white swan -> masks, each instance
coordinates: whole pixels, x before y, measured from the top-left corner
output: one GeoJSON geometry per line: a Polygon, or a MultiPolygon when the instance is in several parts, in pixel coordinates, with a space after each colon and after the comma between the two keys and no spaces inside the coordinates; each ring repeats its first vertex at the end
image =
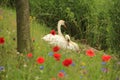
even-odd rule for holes
{"type": "Polygon", "coordinates": [[[58,36],[63,37],[64,37],[61,31],[61,26],[64,25],[62,26],[67,27],[65,25],[65,21],[63,20],[59,20],[58,23],[57,27],[58,33],[58,35],[54,35],[50,34],[45,35],[42,39],[46,41],[51,42],[51,45],[53,41],[58,41],[56,39],[60,37],[58,36]]]}
{"type": "Polygon", "coordinates": [[[70,40],[70,36],[69,35],[65,35],[65,39],[66,39],[68,43],[66,44],[68,44],[66,48],[72,50],[79,52],[79,48],[78,44],[70,40]]]}
{"type": "Polygon", "coordinates": [[[50,33],[46,35],[42,38],[42,39],[46,41],[48,41],[48,42],[53,40],[55,35],[54,35],[50,33]]]}
{"type": "Polygon", "coordinates": [[[61,26],[62,24],[65,28],[66,27],[65,22],[64,20],[59,20],[58,23],[57,27],[58,33],[58,35],[54,35],[54,40],[53,38],[50,42],[50,44],[55,45],[56,45],[62,48],[66,48],[67,44],[67,42],[61,31],[61,26]]]}

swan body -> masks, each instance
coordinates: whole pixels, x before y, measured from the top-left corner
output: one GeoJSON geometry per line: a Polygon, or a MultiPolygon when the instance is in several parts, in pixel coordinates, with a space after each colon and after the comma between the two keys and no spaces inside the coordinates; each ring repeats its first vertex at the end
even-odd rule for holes
{"type": "Polygon", "coordinates": [[[58,33],[59,34],[51,35],[53,34],[48,34],[43,37],[42,39],[50,43],[50,44],[57,45],[59,46],[59,42],[60,43],[64,40],[65,41],[64,37],[61,31],[61,26],[64,25],[62,26],[67,27],[65,25],[65,21],[63,20],[59,20],[58,23],[57,27],[58,33]]]}
{"type": "Polygon", "coordinates": [[[67,40],[63,37],[65,36],[55,35],[54,40],[50,42],[50,44],[59,46],[60,47],[64,49],[66,49],[68,44],[67,40]]]}
{"type": "Polygon", "coordinates": [[[69,35],[65,35],[65,39],[67,40],[68,44],[66,48],[72,50],[79,52],[79,48],[78,44],[72,41],[71,40],[69,35]]]}
{"type": "Polygon", "coordinates": [[[70,36],[69,35],[65,35],[65,38],[63,35],[61,31],[61,26],[64,25],[62,26],[67,27],[65,25],[65,21],[63,20],[59,20],[57,26],[58,34],[52,35],[54,34],[49,34],[45,35],[42,39],[48,42],[50,43],[48,44],[55,45],[56,45],[64,49],[68,49],[73,50],[78,52],[79,51],[79,47],[78,44],[70,40],[70,36]]]}
{"type": "Polygon", "coordinates": [[[50,34],[46,34],[48,35],[45,35],[42,39],[48,42],[54,40],[55,35],[50,34]]]}

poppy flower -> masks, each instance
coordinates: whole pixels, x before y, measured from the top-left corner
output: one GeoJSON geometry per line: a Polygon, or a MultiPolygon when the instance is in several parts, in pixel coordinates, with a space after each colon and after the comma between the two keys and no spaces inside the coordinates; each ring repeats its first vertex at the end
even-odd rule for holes
{"type": "Polygon", "coordinates": [[[35,38],[32,38],[32,42],[35,42],[35,38]]]}
{"type": "Polygon", "coordinates": [[[27,56],[28,58],[32,58],[33,54],[32,56],[32,53],[28,53],[27,56]]]}
{"type": "Polygon", "coordinates": [[[51,30],[50,33],[50,34],[55,35],[56,34],[55,30],[51,30]]]}
{"type": "Polygon", "coordinates": [[[59,61],[61,57],[62,56],[58,53],[54,53],[54,55],[53,55],[57,62],[58,61],[59,61]]]}
{"type": "Polygon", "coordinates": [[[3,37],[0,37],[0,44],[4,44],[5,41],[3,37]]]}
{"type": "Polygon", "coordinates": [[[111,56],[109,55],[103,55],[102,58],[103,63],[104,62],[108,62],[111,58],[111,56]]]}
{"type": "Polygon", "coordinates": [[[45,60],[44,59],[43,57],[38,57],[37,60],[38,65],[39,64],[43,64],[45,60]]]}
{"type": "Polygon", "coordinates": [[[58,75],[59,78],[64,78],[65,74],[63,72],[59,72],[58,75]]]}
{"type": "Polygon", "coordinates": [[[53,52],[56,52],[60,50],[60,47],[59,46],[55,46],[54,48],[53,46],[53,52]]]}
{"type": "Polygon", "coordinates": [[[56,78],[52,78],[51,80],[58,80],[56,78]]]}
{"type": "Polygon", "coordinates": [[[62,63],[64,66],[69,67],[72,63],[72,59],[65,59],[62,63]]]}
{"type": "Polygon", "coordinates": [[[93,50],[91,49],[90,49],[86,51],[86,55],[90,57],[96,56],[95,55],[95,54],[93,50]]]}

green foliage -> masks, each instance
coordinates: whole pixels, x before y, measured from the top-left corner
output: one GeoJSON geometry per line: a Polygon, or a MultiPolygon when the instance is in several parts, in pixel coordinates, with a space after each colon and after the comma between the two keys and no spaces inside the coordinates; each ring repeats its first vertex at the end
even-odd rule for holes
{"type": "MultiPolygon", "coordinates": [[[[80,40],[81,41],[83,40],[90,45],[98,49],[108,50],[112,51],[116,53],[119,53],[120,43],[120,30],[119,26],[120,14],[120,9],[119,11],[120,4],[119,0],[114,0],[116,1],[110,0],[71,0],[48,0],[30,0],[30,11],[32,16],[35,16],[39,23],[45,23],[48,27],[53,29],[57,29],[56,26],[58,20],[62,19],[66,21],[67,23],[68,28],[65,30],[66,29],[62,29],[63,32],[68,34],[76,39],[80,40]]],[[[2,0],[1,3],[9,6],[9,5],[13,6],[15,0],[2,0]]]]}
{"type": "Polygon", "coordinates": [[[0,5],[5,7],[5,6],[9,7],[13,7],[11,8],[15,7],[15,0],[0,0],[0,5]]]}
{"type": "Polygon", "coordinates": [[[28,58],[26,54],[17,52],[16,47],[16,42],[17,44],[16,37],[16,25],[13,23],[17,23],[15,21],[15,11],[6,9],[0,9],[1,10],[4,12],[0,15],[4,17],[1,19],[0,20],[0,36],[3,36],[5,39],[5,41],[4,45],[0,45],[0,66],[4,66],[4,70],[0,71],[0,80],[53,80],[53,78],[56,78],[56,80],[115,80],[120,79],[119,74],[120,76],[120,71],[119,69],[120,65],[118,61],[114,55],[110,55],[112,56],[112,58],[109,62],[103,63],[101,58],[103,54],[104,55],[102,51],[95,51],[95,54],[97,54],[93,57],[89,57],[85,55],[85,52],[86,48],[89,48],[85,45],[80,45],[84,50],[81,51],[80,54],[77,54],[77,53],[73,51],[60,49],[61,50],[57,53],[61,54],[61,58],[60,61],[56,61],[53,57],[54,56],[49,56],[48,53],[52,51],[52,47],[54,46],[47,45],[49,44],[41,39],[44,35],[49,33],[50,29],[45,26],[47,25],[39,24],[34,20],[34,17],[31,17],[31,31],[32,39],[34,39],[33,45],[34,47],[33,57],[32,58],[28,58]],[[62,61],[66,58],[72,58],[74,63],[74,65],[68,67],[64,67],[62,64],[62,61]],[[37,64],[36,60],[39,56],[43,56],[45,59],[45,63],[43,64],[37,64]],[[61,70],[66,72],[64,73],[66,73],[64,78],[60,78],[59,79],[58,74],[61,70]],[[41,71],[40,66],[44,66],[44,70],[43,68],[41,71]],[[1,53],[3,54],[1,57],[1,53]]]}
{"type": "Polygon", "coordinates": [[[120,56],[119,52],[120,54],[120,8],[119,10],[120,4],[120,0],[115,0],[112,7],[110,11],[110,17],[112,22],[112,26],[110,28],[109,34],[110,34],[109,38],[110,42],[109,45],[110,43],[110,47],[113,51],[114,53],[114,51],[120,56]]]}

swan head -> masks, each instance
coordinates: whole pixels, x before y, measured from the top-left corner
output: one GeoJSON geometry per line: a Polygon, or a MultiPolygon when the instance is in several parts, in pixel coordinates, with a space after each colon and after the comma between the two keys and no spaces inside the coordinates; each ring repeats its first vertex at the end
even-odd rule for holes
{"type": "Polygon", "coordinates": [[[66,29],[65,21],[63,20],[59,20],[58,23],[58,25],[63,25],[66,29]]]}
{"type": "Polygon", "coordinates": [[[65,39],[69,42],[70,42],[70,36],[69,35],[65,35],[65,39]]]}

